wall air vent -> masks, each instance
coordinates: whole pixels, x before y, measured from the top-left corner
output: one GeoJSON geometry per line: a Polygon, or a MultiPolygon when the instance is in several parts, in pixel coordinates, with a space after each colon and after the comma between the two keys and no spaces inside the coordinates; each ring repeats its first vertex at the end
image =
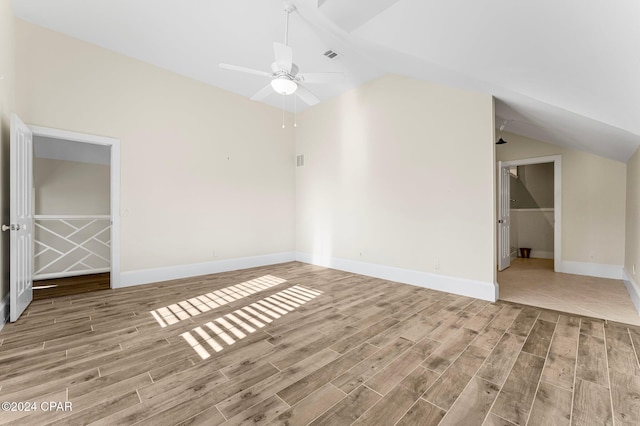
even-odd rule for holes
{"type": "Polygon", "coordinates": [[[328,58],[331,59],[336,59],[340,57],[341,55],[337,52],[335,51],[330,49],[330,50],[325,51],[323,55],[328,58]]]}
{"type": "Polygon", "coordinates": [[[296,158],[296,163],[297,167],[301,167],[304,166],[304,155],[298,155],[296,158]]]}

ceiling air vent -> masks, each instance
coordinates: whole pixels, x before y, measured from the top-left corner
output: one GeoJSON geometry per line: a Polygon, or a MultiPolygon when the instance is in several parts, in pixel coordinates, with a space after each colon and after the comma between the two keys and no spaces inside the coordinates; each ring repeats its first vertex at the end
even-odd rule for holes
{"type": "Polygon", "coordinates": [[[331,59],[336,59],[340,57],[341,55],[337,52],[335,51],[330,49],[330,50],[325,51],[323,55],[328,58],[331,59]]]}

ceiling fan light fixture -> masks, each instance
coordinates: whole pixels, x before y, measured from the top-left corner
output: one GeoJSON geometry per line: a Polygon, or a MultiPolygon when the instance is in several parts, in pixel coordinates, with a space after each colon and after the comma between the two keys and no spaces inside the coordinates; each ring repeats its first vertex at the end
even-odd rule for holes
{"type": "Polygon", "coordinates": [[[283,95],[291,95],[296,91],[298,86],[296,82],[284,77],[276,78],[271,81],[271,86],[276,93],[283,95]]]}

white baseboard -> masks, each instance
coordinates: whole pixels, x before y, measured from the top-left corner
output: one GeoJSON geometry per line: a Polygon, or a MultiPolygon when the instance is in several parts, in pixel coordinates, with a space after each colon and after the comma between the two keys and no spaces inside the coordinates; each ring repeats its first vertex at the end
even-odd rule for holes
{"type": "Polygon", "coordinates": [[[2,330],[5,324],[9,321],[10,311],[10,293],[6,294],[2,301],[0,301],[0,331],[2,330]]]}
{"type": "Polygon", "coordinates": [[[533,250],[532,249],[530,256],[532,258],[550,259],[554,259],[554,252],[545,251],[533,250]]]}
{"type": "Polygon", "coordinates": [[[623,265],[617,265],[602,264],[568,261],[562,261],[562,267],[558,272],[596,277],[623,280],[623,265]]]}
{"type": "Polygon", "coordinates": [[[276,264],[295,261],[295,252],[285,252],[273,254],[230,259],[192,264],[133,271],[122,272],[119,288],[177,279],[204,275],[276,264]]]}
{"type": "Polygon", "coordinates": [[[633,303],[640,316],[640,287],[630,275],[627,271],[623,269],[623,281],[629,293],[633,303]]]}
{"type": "Polygon", "coordinates": [[[304,252],[296,252],[296,260],[303,262],[335,269],[417,286],[445,292],[452,293],[495,302],[498,297],[498,283],[493,283],[428,273],[420,271],[405,269],[389,266],[336,258],[321,258],[304,252]]]}

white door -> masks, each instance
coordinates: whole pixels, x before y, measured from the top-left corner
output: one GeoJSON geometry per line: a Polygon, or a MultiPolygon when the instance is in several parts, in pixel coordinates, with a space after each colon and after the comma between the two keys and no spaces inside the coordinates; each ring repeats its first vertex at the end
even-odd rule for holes
{"type": "MultiPolygon", "coordinates": [[[[13,113],[11,119],[10,158],[10,227],[10,289],[10,321],[15,322],[33,299],[32,281],[33,269],[33,237],[34,225],[32,201],[32,170],[33,158],[32,131],[13,113]]],[[[8,227],[3,226],[3,230],[8,227]]]]}
{"type": "Polygon", "coordinates": [[[503,167],[501,161],[499,164],[499,184],[498,239],[498,270],[502,271],[510,266],[510,184],[510,176],[509,167],[503,167]]]}

